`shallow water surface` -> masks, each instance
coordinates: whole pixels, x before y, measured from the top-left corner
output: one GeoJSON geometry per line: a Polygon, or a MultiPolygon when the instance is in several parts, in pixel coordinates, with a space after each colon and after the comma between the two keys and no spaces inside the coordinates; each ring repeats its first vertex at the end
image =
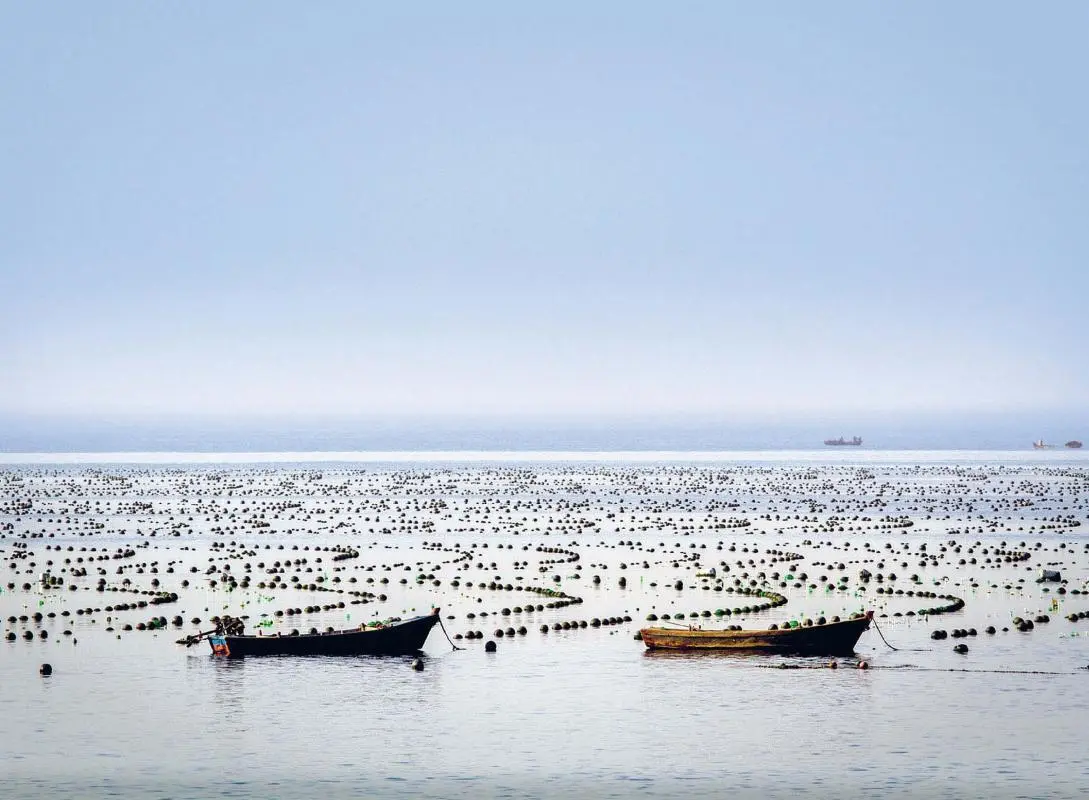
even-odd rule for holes
{"type": "Polygon", "coordinates": [[[1084,465],[992,464],[960,465],[791,465],[487,466],[307,467],[11,467],[2,478],[3,617],[54,612],[56,617],[3,623],[20,638],[0,644],[0,798],[623,797],[1082,797],[1089,772],[1084,752],[1089,695],[1089,623],[1068,623],[1066,613],[1088,609],[1086,535],[1084,465]],[[496,654],[464,638],[455,652],[437,627],[427,642],[423,672],[412,671],[409,658],[214,659],[203,646],[186,650],[173,641],[216,613],[243,613],[276,629],[336,626],[422,610],[440,604],[450,634],[526,625],[527,635],[499,637],[496,654]],[[758,627],[786,619],[848,613],[872,607],[893,652],[870,630],[851,659],[787,659],[757,656],[648,654],[633,637],[649,613],[674,613],[695,624],[758,627]],[[789,601],[781,608],[709,620],[691,613],[753,602],[729,590],[757,578],[789,601]],[[502,588],[505,583],[559,590],[581,604],[503,615],[530,594],[502,588]],[[936,603],[907,595],[924,589],[965,598],[965,610],[941,617],[895,616],[936,603]],[[324,586],[373,592],[369,601],[278,618],[275,609],[324,605],[353,595],[305,588],[320,575],[324,586]],[[154,579],[180,599],[159,607],[108,613],[104,606],[143,597],[154,579]],[[274,561],[288,560],[303,589],[256,587],[274,561]],[[978,628],[966,656],[951,652],[955,640],[932,641],[932,629],[978,628]],[[152,632],[121,629],[158,614],[183,616],[185,625],[152,632]],[[1038,568],[1058,563],[1074,595],[1034,582],[1038,568]],[[66,588],[22,590],[50,561],[66,588]],[[628,615],[620,624],[552,631],[555,622],[628,615]],[[225,590],[224,563],[238,576],[248,562],[255,585],[225,590]],[[1050,612],[1051,620],[1025,633],[1010,628],[1012,618],[1050,612]],[[882,562],[888,595],[855,577],[882,562]],[[984,563],[997,549],[1031,553],[1024,561],[984,563]],[[351,545],[358,556],[334,563],[322,546],[351,545]],[[910,528],[873,527],[903,514],[916,521],[910,528]],[[820,573],[846,578],[846,591],[818,582],[820,573]],[[22,631],[43,629],[50,638],[23,641],[22,631]],[[101,568],[108,586],[128,592],[95,591],[101,568]],[[792,552],[797,560],[772,562],[773,552],[792,552]],[[48,679],[37,675],[43,661],[56,668],[48,679]],[[729,520],[750,522],[745,527],[714,527],[729,520]]]}

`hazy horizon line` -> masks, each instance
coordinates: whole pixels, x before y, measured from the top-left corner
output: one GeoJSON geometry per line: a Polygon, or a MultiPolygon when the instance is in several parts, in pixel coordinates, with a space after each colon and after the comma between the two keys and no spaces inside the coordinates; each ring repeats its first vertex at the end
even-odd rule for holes
{"type": "Polygon", "coordinates": [[[391,416],[175,416],[135,417],[128,415],[67,417],[47,416],[0,418],[0,452],[14,453],[191,452],[210,453],[257,452],[698,452],[804,451],[821,447],[827,439],[861,437],[865,449],[895,451],[1018,451],[1041,439],[1056,445],[1089,436],[1089,420],[1085,413],[1063,412],[1003,414],[917,414],[784,417],[780,416],[650,416],[642,414],[592,417],[532,416],[510,417],[409,415],[391,416]]]}
{"type": "Polygon", "coordinates": [[[0,452],[0,466],[127,464],[251,464],[446,463],[649,463],[790,462],[845,464],[882,462],[886,463],[999,461],[1004,462],[1080,462],[1089,460],[1089,452],[1059,448],[1041,451],[1000,449],[853,449],[849,451],[822,449],[769,449],[707,450],[443,450],[345,451],[249,451],[233,452],[167,451],[57,452],[0,452]]]}

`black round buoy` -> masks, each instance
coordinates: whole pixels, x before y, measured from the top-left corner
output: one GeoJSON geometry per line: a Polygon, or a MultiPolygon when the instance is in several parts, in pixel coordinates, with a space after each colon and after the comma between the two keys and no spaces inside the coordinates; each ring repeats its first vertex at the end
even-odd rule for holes
{"type": "Polygon", "coordinates": [[[417,658],[413,660],[411,667],[415,671],[424,671],[424,663],[421,658],[417,658]]]}
{"type": "Polygon", "coordinates": [[[53,670],[51,664],[45,663],[40,666],[39,671],[40,675],[45,676],[51,675],[53,670]]]}
{"type": "Polygon", "coordinates": [[[953,650],[957,653],[963,654],[968,652],[968,646],[962,643],[954,646],[953,650]]]}
{"type": "Polygon", "coordinates": [[[493,640],[489,640],[485,646],[485,651],[491,653],[496,652],[497,648],[496,642],[493,640]]]}

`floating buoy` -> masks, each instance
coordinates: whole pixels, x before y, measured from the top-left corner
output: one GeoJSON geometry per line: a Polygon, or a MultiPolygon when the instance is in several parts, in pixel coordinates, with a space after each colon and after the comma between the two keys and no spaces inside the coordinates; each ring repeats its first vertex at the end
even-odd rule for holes
{"type": "Polygon", "coordinates": [[[496,642],[493,640],[489,640],[485,645],[485,652],[491,653],[496,652],[497,648],[496,642]]]}
{"type": "Polygon", "coordinates": [[[51,664],[45,663],[40,666],[39,671],[40,675],[45,676],[51,675],[53,670],[51,664]]]}
{"type": "Polygon", "coordinates": [[[424,671],[424,663],[421,658],[417,658],[413,660],[411,666],[414,671],[424,671]]]}

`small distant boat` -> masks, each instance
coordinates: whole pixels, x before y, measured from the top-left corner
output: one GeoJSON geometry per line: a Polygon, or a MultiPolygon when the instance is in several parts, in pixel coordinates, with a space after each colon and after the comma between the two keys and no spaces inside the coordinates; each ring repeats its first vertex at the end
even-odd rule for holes
{"type": "Polygon", "coordinates": [[[1034,449],[1050,449],[1054,447],[1054,445],[1047,444],[1041,439],[1033,442],[1034,449]]]}
{"type": "Polygon", "coordinates": [[[1082,448],[1083,444],[1080,440],[1071,440],[1065,443],[1065,447],[1072,449],[1078,449],[1082,448]]]}
{"type": "Polygon", "coordinates": [[[763,630],[703,630],[695,628],[645,628],[640,633],[647,650],[687,650],[691,651],[718,650],[808,655],[850,655],[862,633],[868,629],[873,619],[873,611],[848,620],[794,627],[763,630]]]}
{"type": "Polygon", "coordinates": [[[371,628],[361,626],[355,629],[287,635],[244,635],[241,621],[228,618],[216,630],[187,637],[177,642],[189,646],[207,638],[214,655],[226,657],[265,656],[279,655],[296,656],[408,655],[421,650],[433,627],[440,622],[438,608],[430,614],[371,628]]]}
{"type": "Polygon", "coordinates": [[[849,440],[845,439],[842,436],[836,439],[828,439],[824,440],[824,444],[828,446],[860,446],[863,440],[858,435],[849,440]]]}

